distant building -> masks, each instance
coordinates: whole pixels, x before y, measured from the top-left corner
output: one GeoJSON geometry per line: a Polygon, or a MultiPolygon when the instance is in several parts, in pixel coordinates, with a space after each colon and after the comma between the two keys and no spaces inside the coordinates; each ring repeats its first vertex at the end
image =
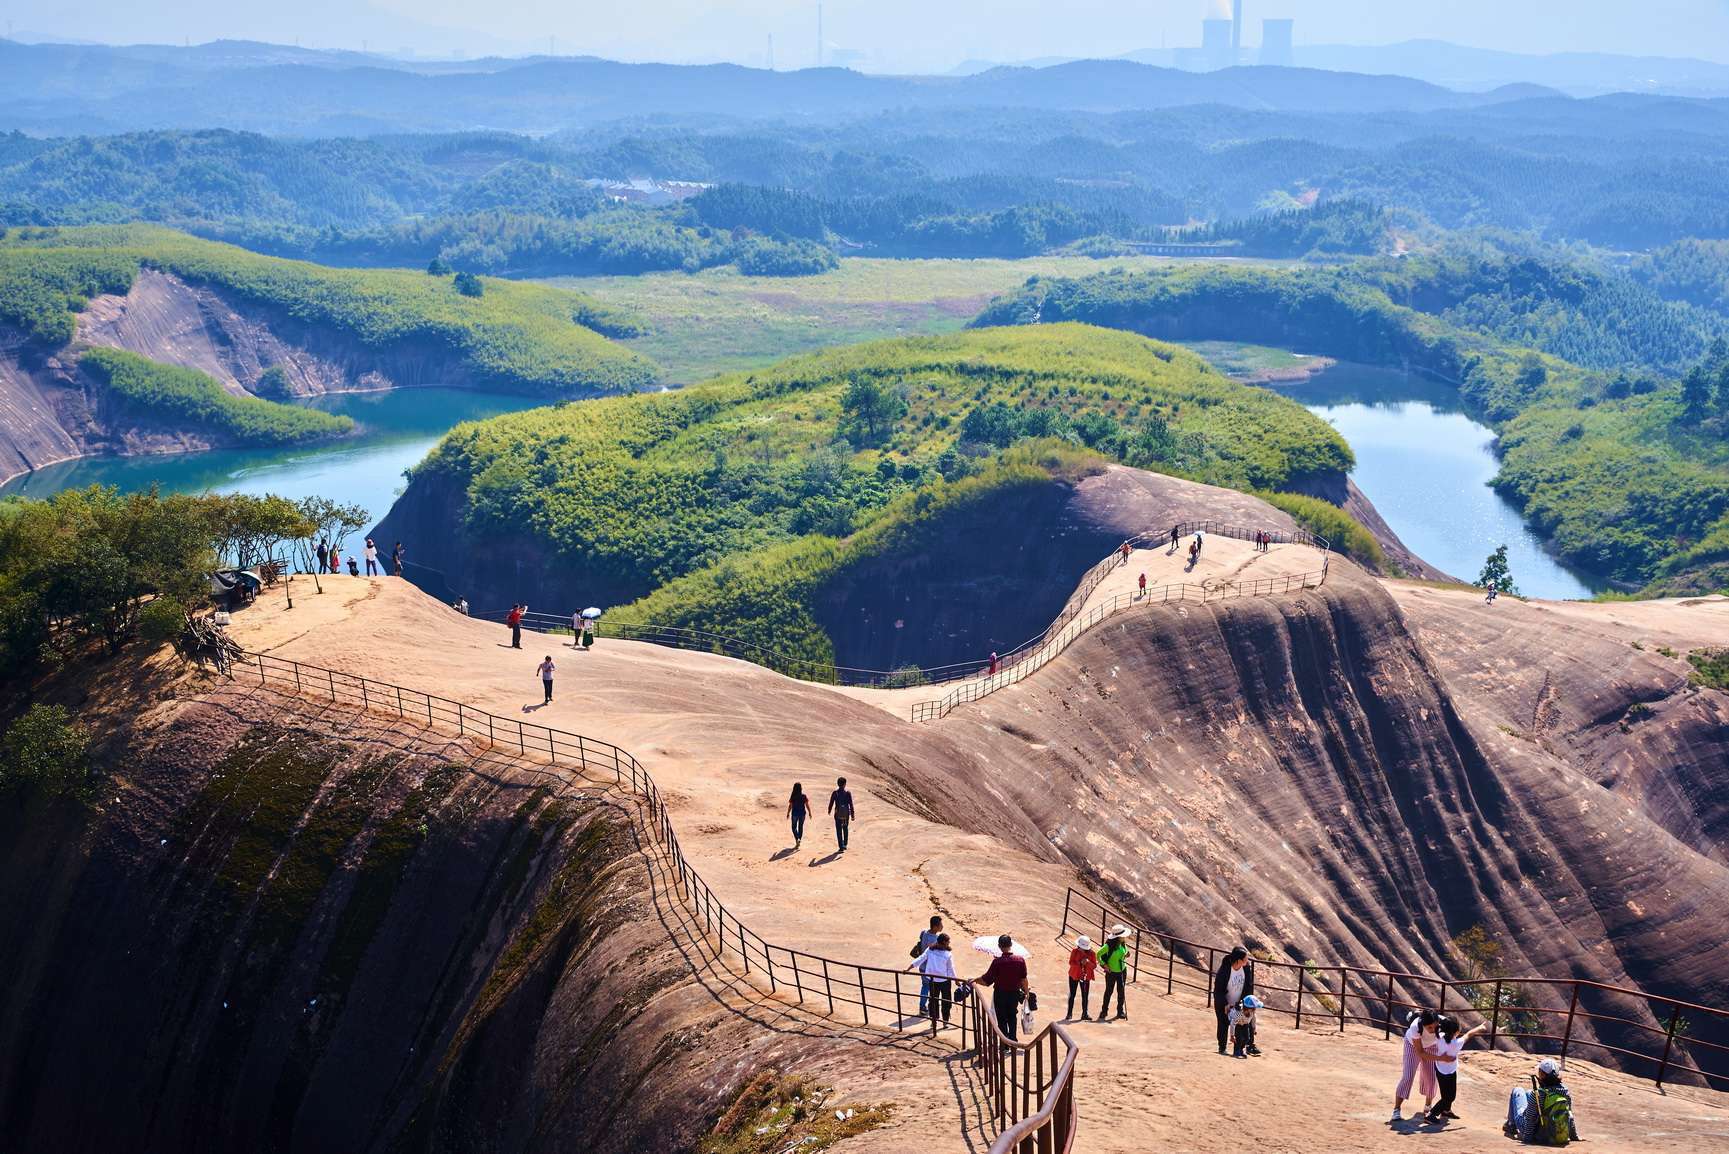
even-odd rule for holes
{"type": "Polygon", "coordinates": [[[1243,0],[1233,0],[1232,11],[1232,27],[1231,44],[1233,51],[1233,64],[1241,60],[1242,39],[1243,0]]]}
{"type": "Polygon", "coordinates": [[[1259,64],[1266,66],[1290,67],[1294,64],[1293,33],[1294,20],[1290,19],[1264,19],[1259,64]]]}
{"type": "Polygon", "coordinates": [[[1232,44],[1232,21],[1228,19],[1205,19],[1202,24],[1202,44],[1201,49],[1202,67],[1209,69],[1218,69],[1231,66],[1235,62],[1232,44]]]}

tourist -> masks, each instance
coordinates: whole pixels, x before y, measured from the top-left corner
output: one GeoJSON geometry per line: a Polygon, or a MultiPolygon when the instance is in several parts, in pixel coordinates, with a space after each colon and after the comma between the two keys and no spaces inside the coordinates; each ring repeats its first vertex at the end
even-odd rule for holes
{"type": "Polygon", "coordinates": [[[323,574],[329,572],[329,551],[326,539],[320,538],[316,550],[316,556],[318,564],[318,573],[323,574]]]}
{"type": "MultiPolygon", "coordinates": [[[[933,915],[930,920],[928,929],[921,931],[912,950],[912,956],[916,959],[920,957],[935,944],[942,935],[943,925],[941,916],[933,915]]],[[[922,1017],[926,1011],[927,999],[930,992],[930,983],[927,979],[921,982],[918,1013],[922,1017]]]]}
{"type": "Polygon", "coordinates": [[[1401,1048],[1402,1058],[1402,1073],[1396,1088],[1391,1121],[1396,1123],[1402,1119],[1402,1106],[1411,1091],[1414,1080],[1423,1095],[1425,1113],[1433,1106],[1437,1089],[1434,1060],[1434,1048],[1438,1042],[1437,1035],[1438,1015],[1429,1009],[1410,1013],[1401,1048]]]}
{"type": "Polygon", "coordinates": [[[1532,1088],[1517,1086],[1510,1093],[1507,1119],[1502,1127],[1504,1135],[1526,1144],[1545,1145],[1564,1145],[1580,1138],[1573,1115],[1571,1096],[1562,1079],[1560,1066],[1553,1058],[1546,1058],[1539,1062],[1532,1088]]]}
{"type": "Polygon", "coordinates": [[[1238,1004],[1232,1008],[1229,1014],[1229,1024],[1232,1043],[1232,1054],[1234,1058],[1246,1059],[1253,1055],[1258,1056],[1260,1052],[1254,1044],[1255,1028],[1255,1015],[1262,1002],[1254,995],[1245,995],[1238,1004]]]}
{"type": "Polygon", "coordinates": [[[1187,562],[1186,571],[1192,571],[1198,563],[1199,549],[1198,542],[1192,542],[1189,547],[1187,553],[1187,562]]]}
{"type": "Polygon", "coordinates": [[[848,849],[850,824],[855,814],[854,804],[852,794],[846,787],[847,779],[841,776],[837,781],[837,787],[831,793],[827,809],[833,816],[839,853],[848,849]]]}
{"type": "Polygon", "coordinates": [[[393,545],[392,556],[392,566],[394,575],[400,578],[403,574],[405,551],[404,545],[400,540],[393,545]]]}
{"type": "Polygon", "coordinates": [[[553,681],[556,667],[550,654],[546,654],[537,671],[543,682],[544,690],[544,703],[551,703],[553,699],[553,681]]]}
{"type": "Polygon", "coordinates": [[[802,783],[794,782],[786,814],[790,819],[792,832],[795,839],[795,849],[801,845],[805,823],[812,810],[811,802],[802,789],[802,783]]]}
{"type": "Polygon", "coordinates": [[[1120,564],[1127,566],[1131,553],[1131,545],[1129,541],[1125,541],[1120,545],[1119,550],[1121,559],[1120,564]]]}
{"type": "MultiPolygon", "coordinates": [[[[938,932],[932,942],[908,968],[917,970],[921,976],[920,1015],[928,1014],[931,1020],[933,1035],[939,1030],[939,1021],[946,1026],[950,1021],[954,989],[957,977],[953,964],[951,942],[948,934],[938,932]]],[[[933,918],[933,924],[940,925],[940,919],[933,918]]]]}
{"type": "Polygon", "coordinates": [[[1457,1065],[1464,1047],[1473,1036],[1488,1029],[1488,1023],[1482,1023],[1461,1033],[1459,1020],[1451,1015],[1442,1015],[1438,1027],[1439,1042],[1435,1051],[1435,1067],[1440,1097],[1426,1115],[1429,1124],[1444,1125],[1447,1119],[1458,1118],[1452,1109],[1457,1096],[1457,1065]]]}
{"type": "Polygon", "coordinates": [[[1494,586],[1490,586],[1487,590],[1485,603],[1492,605],[1498,597],[1499,589],[1494,586]]]}
{"type": "Polygon", "coordinates": [[[1125,996],[1127,959],[1129,954],[1128,938],[1131,932],[1129,928],[1120,923],[1112,927],[1098,953],[1099,961],[1104,972],[1105,984],[1098,1021],[1106,1022],[1113,988],[1117,996],[1117,1010],[1114,1020],[1126,1020],[1125,996]]]}
{"type": "Polygon", "coordinates": [[[464,597],[459,596],[453,604],[453,608],[460,614],[464,616],[469,616],[469,604],[464,597]]]}
{"type": "Polygon", "coordinates": [[[1229,1013],[1242,999],[1255,991],[1254,966],[1245,948],[1239,945],[1233,948],[1224,958],[1214,976],[1213,985],[1213,1006],[1216,1017],[1216,1037],[1218,1052],[1222,1055],[1226,1053],[1229,1025],[1229,1013]]]}
{"type": "Polygon", "coordinates": [[[1090,987],[1096,974],[1098,958],[1092,943],[1085,934],[1078,936],[1070,955],[1069,966],[1068,999],[1065,1020],[1072,1020],[1076,993],[1080,993],[1082,1012],[1081,1021],[1090,1021],[1089,1004],[1090,987]]]}
{"type": "Polygon", "coordinates": [[[347,560],[347,564],[349,575],[358,577],[360,574],[359,566],[355,557],[351,555],[347,560]]]}
{"type": "Polygon", "coordinates": [[[1203,535],[1201,531],[1197,530],[1195,536],[1193,545],[1195,554],[1197,558],[1201,554],[1203,543],[1203,535]]]}
{"type": "Polygon", "coordinates": [[[999,936],[997,943],[999,952],[985,972],[974,983],[993,987],[993,1008],[997,1024],[1003,1035],[1012,1042],[1017,1036],[1017,1022],[1019,1007],[1028,987],[1027,962],[1013,952],[1012,937],[1006,933],[999,936]]]}
{"type": "Polygon", "coordinates": [[[514,604],[506,619],[506,623],[511,631],[511,647],[521,649],[521,623],[527,607],[519,604],[514,604]]]}
{"type": "Polygon", "coordinates": [[[1171,555],[1175,553],[1179,542],[1180,534],[1180,525],[1173,524],[1170,534],[1170,546],[1166,555],[1171,555]]]}
{"type": "Polygon", "coordinates": [[[329,552],[328,560],[330,573],[334,575],[340,575],[341,569],[341,565],[339,551],[339,546],[336,542],[332,542],[329,552]]]}
{"type": "Polygon", "coordinates": [[[573,613],[571,618],[573,639],[571,643],[571,648],[580,648],[586,623],[580,611],[573,613]]]}
{"type": "Polygon", "coordinates": [[[378,560],[378,551],[374,538],[368,537],[365,541],[363,550],[365,559],[366,575],[372,577],[380,575],[378,560]]]}
{"type": "Polygon", "coordinates": [[[996,651],[992,651],[989,659],[987,671],[987,676],[993,676],[997,673],[999,666],[999,656],[996,651]]]}
{"type": "Polygon", "coordinates": [[[1143,572],[1139,575],[1138,582],[1138,598],[1145,598],[1147,587],[1147,575],[1143,572]]]}
{"type": "Polygon", "coordinates": [[[597,625],[596,621],[593,617],[585,616],[582,620],[581,638],[582,646],[585,650],[592,648],[594,642],[597,625]]]}

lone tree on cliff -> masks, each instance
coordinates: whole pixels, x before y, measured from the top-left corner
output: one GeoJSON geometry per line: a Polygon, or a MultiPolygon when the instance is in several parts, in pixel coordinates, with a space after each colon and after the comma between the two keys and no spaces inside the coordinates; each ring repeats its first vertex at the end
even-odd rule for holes
{"type": "Polygon", "coordinates": [[[1495,590],[1500,593],[1516,594],[1517,590],[1510,573],[1506,544],[1502,544],[1487,557],[1477,583],[1480,588],[1495,590]]]}

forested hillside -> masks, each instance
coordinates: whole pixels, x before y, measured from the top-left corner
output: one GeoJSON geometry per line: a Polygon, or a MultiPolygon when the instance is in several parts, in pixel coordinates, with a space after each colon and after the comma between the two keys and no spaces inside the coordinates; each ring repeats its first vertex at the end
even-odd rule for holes
{"type": "Polygon", "coordinates": [[[766,371],[730,376],[683,390],[530,412],[458,427],[412,475],[404,505],[445,493],[462,505],[462,557],[488,557],[492,541],[533,542],[547,567],[603,604],[630,601],[684,578],[678,589],[621,610],[618,617],[712,628],[817,661],[833,658],[809,612],[811,590],[848,560],[894,548],[923,522],[1001,489],[1087,470],[1108,459],[1242,489],[1285,489],[1341,477],[1351,464],[1350,450],[1332,429],[1291,401],[1226,379],[1192,353],[1126,334],[1064,325],[868,344],[790,359],[766,371]]]}
{"type": "Polygon", "coordinates": [[[1729,458],[1717,413],[1729,414],[1723,344],[1704,345],[1710,323],[1690,329],[1660,302],[1594,286],[1588,278],[1556,278],[1518,262],[1413,259],[1339,269],[1267,270],[1219,267],[1030,282],[1019,292],[996,302],[975,322],[982,325],[1084,321],[1171,339],[1244,340],[1420,372],[1455,384],[1470,412],[1500,433],[1501,467],[1496,483],[1565,559],[1637,586],[1661,577],[1667,587],[1686,587],[1690,570],[1714,561],[1729,530],[1729,458]],[[1602,357],[1596,370],[1532,349],[1521,337],[1602,357]],[[1683,381],[1660,370],[1705,361],[1683,381]],[[1615,300],[1644,300],[1643,309],[1617,310],[1615,300]]]}
{"type": "Polygon", "coordinates": [[[54,348],[73,339],[77,315],[96,294],[126,292],[141,268],[148,267],[218,289],[232,298],[377,349],[423,342],[466,363],[476,379],[502,390],[550,396],[632,391],[654,380],[653,365],[602,336],[599,328],[615,330],[627,323],[581,295],[546,286],[396,270],[348,270],[275,259],[152,226],[15,230],[0,236],[0,323],[20,330],[38,344],[54,348]]]}

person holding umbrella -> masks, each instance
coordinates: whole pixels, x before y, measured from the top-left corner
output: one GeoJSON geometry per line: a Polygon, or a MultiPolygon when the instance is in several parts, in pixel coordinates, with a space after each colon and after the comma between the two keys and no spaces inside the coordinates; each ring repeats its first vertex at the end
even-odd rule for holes
{"type": "Polygon", "coordinates": [[[583,649],[592,648],[597,621],[603,612],[597,607],[590,606],[582,611],[581,616],[580,640],[583,649]]]}
{"type": "Polygon", "coordinates": [[[975,940],[974,949],[993,955],[993,959],[984,974],[974,980],[974,984],[982,984],[993,987],[993,1008],[997,1024],[1003,1035],[1011,1041],[1016,1039],[1019,1007],[1028,990],[1027,950],[1013,941],[1011,935],[1004,933],[993,941],[987,936],[975,940]]]}

